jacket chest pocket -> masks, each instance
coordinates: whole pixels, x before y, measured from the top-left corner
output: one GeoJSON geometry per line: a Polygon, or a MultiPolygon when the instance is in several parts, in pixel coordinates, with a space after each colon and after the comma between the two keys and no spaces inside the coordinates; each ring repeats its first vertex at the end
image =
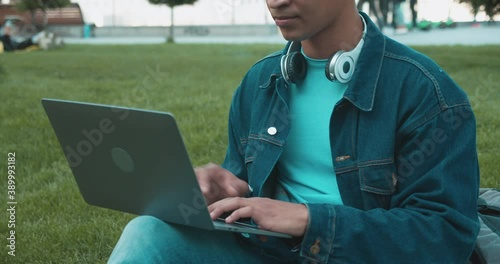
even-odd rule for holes
{"type": "Polygon", "coordinates": [[[390,206],[391,195],[395,192],[397,183],[396,171],[394,162],[389,164],[379,165],[373,165],[360,167],[358,172],[360,189],[363,201],[363,206],[365,210],[368,210],[376,208],[381,208],[388,209],[390,206]]]}
{"type": "Polygon", "coordinates": [[[262,137],[251,135],[248,139],[245,149],[245,165],[248,177],[248,182],[253,189],[253,195],[255,196],[266,195],[272,191],[264,188],[266,181],[271,173],[282,151],[282,146],[270,142],[270,140],[262,137]]]}

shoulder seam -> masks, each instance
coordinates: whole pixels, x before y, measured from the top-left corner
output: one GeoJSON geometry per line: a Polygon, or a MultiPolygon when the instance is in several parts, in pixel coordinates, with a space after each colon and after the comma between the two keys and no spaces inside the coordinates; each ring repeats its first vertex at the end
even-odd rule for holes
{"type": "Polygon", "coordinates": [[[259,64],[261,62],[270,58],[273,58],[277,56],[282,54],[282,50],[278,51],[277,51],[262,58],[255,63],[253,64],[255,65],[259,64]]]}
{"type": "Polygon", "coordinates": [[[438,116],[445,112],[458,107],[471,107],[469,103],[467,102],[462,102],[451,106],[446,106],[446,108],[442,109],[437,109],[433,111],[429,111],[429,113],[425,116],[424,117],[417,120],[408,126],[407,131],[408,135],[409,134],[413,133],[413,131],[422,126],[426,124],[438,116]]]}
{"type": "Polygon", "coordinates": [[[390,58],[398,60],[407,62],[415,66],[433,83],[435,91],[436,92],[441,109],[445,109],[449,107],[448,106],[441,91],[441,89],[437,80],[436,79],[423,65],[407,56],[404,56],[396,54],[389,52],[385,52],[384,56],[390,58]]]}

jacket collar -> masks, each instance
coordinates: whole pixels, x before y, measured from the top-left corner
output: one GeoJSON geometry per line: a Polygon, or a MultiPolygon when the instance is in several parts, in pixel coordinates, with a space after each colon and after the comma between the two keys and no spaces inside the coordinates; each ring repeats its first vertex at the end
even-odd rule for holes
{"type": "Polygon", "coordinates": [[[386,41],[384,36],[370,18],[366,14],[361,12],[361,15],[365,18],[368,29],[364,41],[364,45],[359,58],[357,62],[353,77],[343,97],[348,100],[362,111],[370,111],[373,109],[376,90],[381,68],[382,67],[386,41]]]}

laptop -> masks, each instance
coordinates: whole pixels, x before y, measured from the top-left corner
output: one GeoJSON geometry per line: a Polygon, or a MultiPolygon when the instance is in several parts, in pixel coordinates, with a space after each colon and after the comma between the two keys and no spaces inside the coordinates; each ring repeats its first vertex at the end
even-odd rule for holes
{"type": "Polygon", "coordinates": [[[242,223],[227,224],[221,219],[213,221],[209,214],[207,205],[203,197],[190,160],[175,119],[171,113],[88,103],[51,99],[42,99],[42,104],[58,139],[84,200],[92,205],[138,215],[148,215],[156,217],[166,222],[210,230],[218,230],[290,238],[290,235],[263,230],[254,225],[242,223]]]}

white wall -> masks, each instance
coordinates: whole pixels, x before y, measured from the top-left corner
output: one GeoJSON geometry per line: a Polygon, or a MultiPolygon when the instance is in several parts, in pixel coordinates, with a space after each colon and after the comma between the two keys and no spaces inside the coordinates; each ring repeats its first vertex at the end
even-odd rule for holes
{"type": "MultiPolygon", "coordinates": [[[[193,5],[186,5],[175,8],[175,25],[209,25],[250,24],[274,24],[269,14],[264,0],[199,0],[193,5]]],[[[75,3],[79,3],[82,9],[85,21],[89,23],[94,23],[99,26],[170,26],[170,10],[165,6],[158,6],[149,4],[148,0],[71,0],[75,3]]],[[[469,21],[473,19],[468,5],[457,3],[453,0],[418,0],[419,18],[435,21],[447,20],[449,14],[454,21],[469,21]]],[[[482,11],[477,17],[478,21],[484,21],[488,19],[482,11]]],[[[11,0],[0,0],[4,5],[11,0]]],[[[407,19],[410,19],[410,15],[407,11],[407,19]]]]}
{"type": "MultiPolygon", "coordinates": [[[[273,22],[269,14],[264,0],[199,0],[193,5],[184,5],[175,8],[174,23],[178,25],[204,25],[209,24],[213,25],[230,24],[264,24],[273,22]]],[[[170,25],[170,9],[165,6],[152,5],[146,0],[72,0],[72,2],[79,3],[81,7],[86,21],[94,23],[99,26],[166,26],[170,25]]]]}

